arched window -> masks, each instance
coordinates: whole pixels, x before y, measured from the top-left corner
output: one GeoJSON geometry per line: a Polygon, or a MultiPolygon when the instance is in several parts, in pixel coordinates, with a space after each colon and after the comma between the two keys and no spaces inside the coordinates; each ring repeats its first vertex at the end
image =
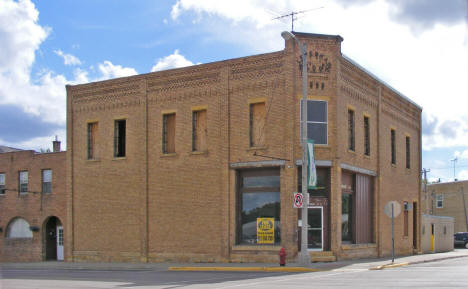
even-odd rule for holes
{"type": "Polygon", "coordinates": [[[32,238],[33,236],[29,223],[25,220],[21,218],[17,218],[10,222],[10,223],[7,228],[6,233],[6,238],[32,238]]]}

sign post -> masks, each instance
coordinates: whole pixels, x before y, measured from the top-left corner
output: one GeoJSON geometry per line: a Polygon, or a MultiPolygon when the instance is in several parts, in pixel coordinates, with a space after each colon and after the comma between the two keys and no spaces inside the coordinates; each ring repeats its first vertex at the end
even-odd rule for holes
{"type": "Polygon", "coordinates": [[[392,226],[392,265],[394,262],[395,255],[394,244],[394,218],[398,216],[401,212],[401,208],[400,204],[396,201],[390,201],[384,206],[384,211],[387,216],[391,218],[392,226]]]}

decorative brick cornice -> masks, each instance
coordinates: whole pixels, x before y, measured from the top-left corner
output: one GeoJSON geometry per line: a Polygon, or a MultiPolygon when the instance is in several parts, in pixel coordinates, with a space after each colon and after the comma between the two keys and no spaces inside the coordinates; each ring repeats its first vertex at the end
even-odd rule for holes
{"type": "Polygon", "coordinates": [[[139,99],[132,99],[115,102],[106,102],[98,104],[95,102],[87,104],[80,105],[76,105],[73,110],[73,113],[91,112],[98,111],[102,111],[116,109],[131,107],[138,106],[144,104],[144,101],[138,98],[139,99]]]}
{"type": "Polygon", "coordinates": [[[187,77],[187,73],[178,75],[176,77],[170,76],[166,77],[150,78],[148,80],[148,92],[154,92],[167,91],[181,88],[194,87],[200,87],[214,83],[220,81],[220,72],[212,72],[210,73],[199,73],[188,76],[187,77]]]}
{"type": "Polygon", "coordinates": [[[131,83],[127,82],[125,85],[121,85],[117,86],[110,83],[104,82],[102,84],[96,85],[93,84],[87,87],[80,87],[72,90],[72,97],[74,102],[79,102],[88,101],[88,98],[92,97],[92,100],[100,100],[119,97],[130,95],[138,94],[140,91],[140,83],[137,81],[132,81],[131,83]]]}

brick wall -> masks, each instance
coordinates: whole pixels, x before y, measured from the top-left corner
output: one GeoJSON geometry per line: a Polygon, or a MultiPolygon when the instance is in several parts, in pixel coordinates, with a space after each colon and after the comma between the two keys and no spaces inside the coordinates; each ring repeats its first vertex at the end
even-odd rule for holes
{"type": "Polygon", "coordinates": [[[0,236],[0,261],[6,262],[31,261],[42,261],[45,257],[45,243],[44,239],[45,231],[45,224],[50,217],[55,216],[61,221],[65,231],[69,230],[65,223],[66,202],[65,201],[65,152],[47,153],[36,153],[32,151],[18,151],[18,152],[0,153],[0,173],[5,173],[6,177],[6,195],[0,195],[0,227],[4,228],[0,236]],[[17,217],[23,218],[32,226],[37,226],[40,230],[33,233],[33,239],[10,239],[6,238],[8,224],[17,217]],[[42,189],[42,169],[52,169],[52,193],[41,193],[42,189]],[[28,193],[18,195],[18,171],[28,171],[29,176],[28,193]]]}

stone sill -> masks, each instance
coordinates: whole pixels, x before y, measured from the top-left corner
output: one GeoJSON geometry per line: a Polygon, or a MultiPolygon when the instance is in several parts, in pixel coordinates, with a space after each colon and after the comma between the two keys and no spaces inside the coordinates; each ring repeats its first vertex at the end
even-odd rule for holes
{"type": "Polygon", "coordinates": [[[235,252],[239,252],[258,251],[269,251],[280,252],[278,251],[282,248],[281,247],[280,245],[234,245],[236,246],[232,246],[232,251],[235,252]]]}
{"type": "Polygon", "coordinates": [[[365,244],[342,244],[341,247],[342,250],[357,250],[362,249],[377,248],[377,245],[374,243],[367,243],[365,244]]]}

